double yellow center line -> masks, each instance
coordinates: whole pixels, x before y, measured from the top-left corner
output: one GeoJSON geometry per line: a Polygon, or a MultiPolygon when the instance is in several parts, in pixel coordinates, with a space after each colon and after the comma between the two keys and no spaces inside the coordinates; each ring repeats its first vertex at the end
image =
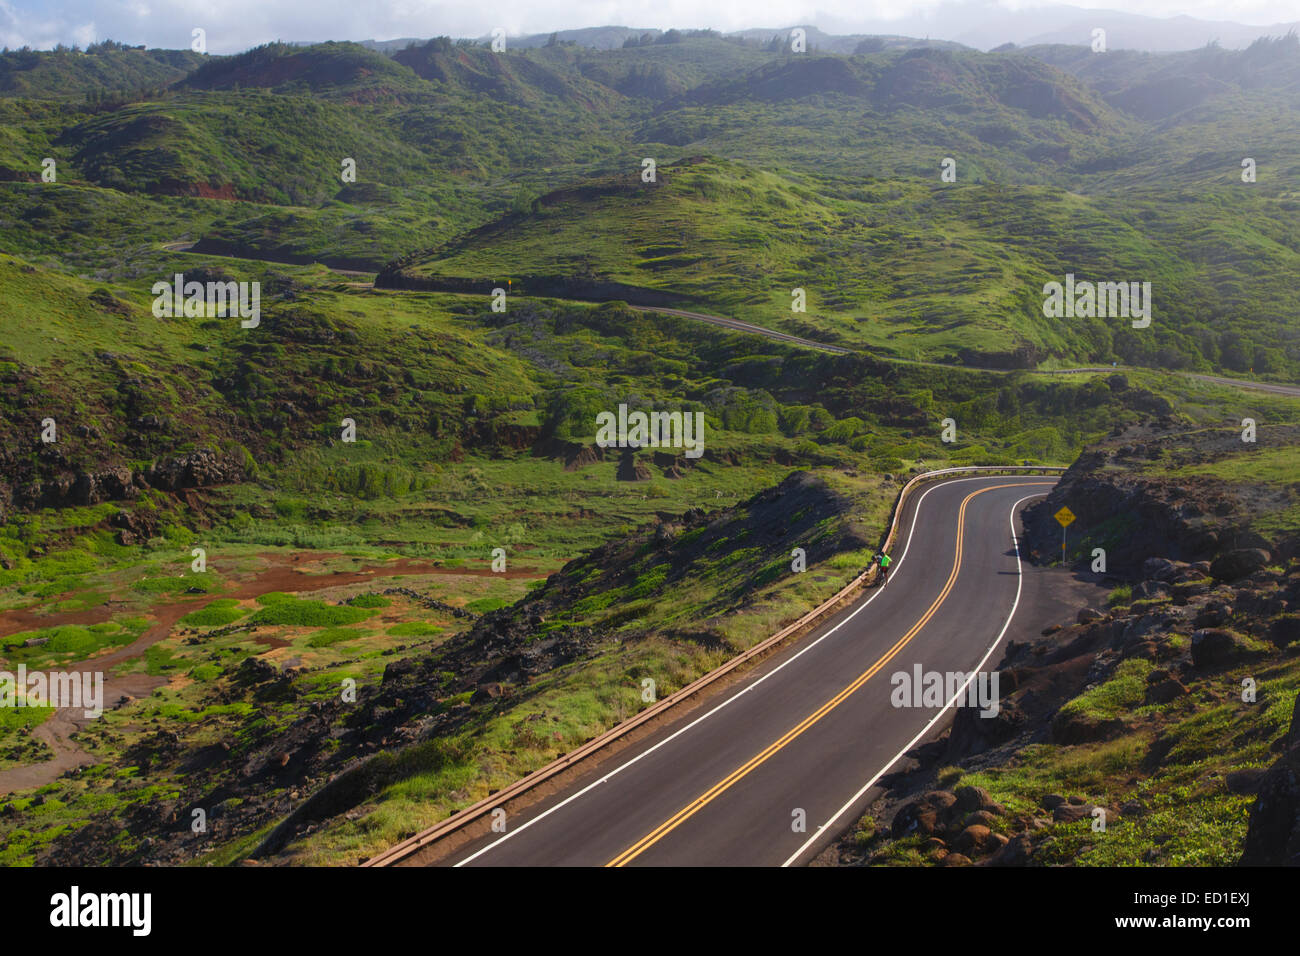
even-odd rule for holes
{"type": "Polygon", "coordinates": [[[962,560],[965,513],[969,502],[979,495],[1004,488],[1048,484],[1052,482],[1018,482],[993,486],[970,493],[961,503],[958,515],[955,554],[951,572],[940,594],[914,626],[879,659],[847,686],[784,735],[676,813],[665,822],[607,863],[606,867],[621,867],[633,860],[777,753],[837,707],[876,674],[893,658],[924,628],[948,597],[959,575],[962,560]]]}

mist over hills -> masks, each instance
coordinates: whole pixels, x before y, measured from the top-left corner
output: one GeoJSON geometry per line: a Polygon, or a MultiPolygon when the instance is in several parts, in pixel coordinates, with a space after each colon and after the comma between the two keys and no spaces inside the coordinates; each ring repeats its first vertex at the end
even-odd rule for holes
{"type": "MultiPolygon", "coordinates": [[[[1242,49],[1261,37],[1280,36],[1300,28],[1300,19],[1258,26],[1226,20],[1206,20],[1189,16],[1153,17],[1106,9],[1090,9],[1068,5],[1053,5],[1010,11],[991,0],[946,3],[925,12],[896,19],[846,20],[828,16],[817,24],[794,24],[723,31],[717,35],[763,44],[774,36],[787,37],[794,27],[805,29],[810,46],[823,52],[854,53],[864,43],[884,48],[927,45],[948,47],[963,46],[987,51],[1009,43],[1025,46],[1048,44],[1090,45],[1094,28],[1107,30],[1107,48],[1154,52],[1172,52],[1196,49],[1212,42],[1227,49],[1242,49]]],[[[508,37],[511,45],[529,49],[552,43],[568,43],[595,49],[615,49],[646,36],[653,38],[663,36],[663,29],[608,25],[508,37]]],[[[406,37],[389,40],[366,39],[362,44],[386,53],[428,40],[406,37]]]]}

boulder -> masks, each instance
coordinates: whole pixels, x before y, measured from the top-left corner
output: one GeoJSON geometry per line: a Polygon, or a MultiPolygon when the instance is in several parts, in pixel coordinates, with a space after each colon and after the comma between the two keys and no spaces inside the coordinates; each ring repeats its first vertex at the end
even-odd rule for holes
{"type": "Polygon", "coordinates": [[[1220,555],[1211,564],[1210,575],[1218,581],[1236,581],[1266,566],[1272,559],[1271,553],[1258,547],[1232,550],[1220,555]]]}
{"type": "Polygon", "coordinates": [[[993,803],[991,796],[985,788],[970,785],[958,787],[954,792],[956,808],[961,811],[968,812],[978,811],[993,803]]]}
{"type": "Polygon", "coordinates": [[[576,445],[576,447],[565,456],[564,465],[564,471],[569,472],[579,470],[604,459],[604,449],[595,445],[576,445]]]}
{"type": "Polygon", "coordinates": [[[245,659],[240,665],[235,674],[237,680],[253,683],[262,683],[280,678],[280,672],[274,665],[258,656],[252,656],[245,659]]]}
{"type": "Polygon", "coordinates": [[[169,491],[239,482],[245,478],[243,464],[228,456],[219,455],[209,449],[202,449],[183,455],[155,462],[147,469],[146,476],[149,485],[169,491]]]}
{"type": "Polygon", "coordinates": [[[1132,587],[1132,594],[1133,600],[1153,600],[1162,599],[1169,596],[1169,587],[1164,583],[1152,580],[1140,582],[1132,587]]]}
{"type": "Polygon", "coordinates": [[[1105,719],[1076,711],[1066,711],[1062,710],[1054,717],[1050,725],[1051,741],[1056,744],[1072,745],[1110,740],[1128,730],[1128,724],[1120,717],[1105,719]]]}
{"type": "Polygon", "coordinates": [[[938,823],[938,814],[934,809],[918,802],[913,802],[901,809],[895,816],[891,824],[891,836],[895,839],[914,833],[927,834],[933,834],[936,830],[938,823]]]}
{"type": "Polygon", "coordinates": [[[1146,640],[1131,645],[1125,648],[1124,656],[1131,658],[1139,658],[1149,660],[1156,660],[1159,655],[1160,648],[1154,641],[1146,640]]]}
{"type": "Polygon", "coordinates": [[[1154,557],[1146,559],[1142,566],[1142,574],[1144,578],[1155,581],[1164,582],[1170,581],[1178,570],[1178,566],[1174,562],[1164,558],[1154,557]]]}
{"type": "Polygon", "coordinates": [[[1236,794],[1248,794],[1258,792],[1261,783],[1267,771],[1263,768],[1248,768],[1231,772],[1225,777],[1225,784],[1229,792],[1236,794]]]}
{"type": "Polygon", "coordinates": [[[947,816],[947,811],[954,805],[956,798],[951,792],[939,790],[929,792],[903,806],[896,814],[891,824],[891,836],[896,839],[912,833],[933,834],[941,827],[943,817],[947,816]]]}
{"type": "Polygon", "coordinates": [[[1102,612],[1092,607],[1084,607],[1076,614],[1076,622],[1080,624],[1085,624],[1102,619],[1104,616],[1102,612]]]}
{"type": "Polygon", "coordinates": [[[981,824],[974,824],[964,828],[955,839],[953,845],[957,852],[969,855],[976,853],[990,845],[992,832],[988,826],[981,824]]]}
{"type": "Polygon", "coordinates": [[[957,797],[954,792],[943,790],[935,790],[927,792],[923,795],[922,799],[935,808],[939,810],[945,810],[953,806],[957,801],[957,797]]]}
{"type": "Polygon", "coordinates": [[[503,689],[501,683],[489,682],[478,686],[471,697],[471,703],[478,703],[490,700],[499,699],[503,694],[503,689]]]}
{"type": "Polygon", "coordinates": [[[1205,628],[1222,626],[1230,620],[1233,610],[1232,605],[1218,600],[1210,600],[1198,611],[1193,619],[1193,626],[1197,628],[1205,628]]]}
{"type": "Polygon", "coordinates": [[[1068,823],[1091,818],[1093,807],[1089,804],[1064,803],[1058,806],[1053,810],[1053,821],[1059,823],[1068,823]]]}
{"type": "Polygon", "coordinates": [[[1270,622],[1268,635],[1271,642],[1280,647],[1284,647],[1300,639],[1300,614],[1288,613],[1277,616],[1270,622]]]}
{"type": "Polygon", "coordinates": [[[1238,657],[1244,649],[1241,639],[1231,631],[1217,628],[1206,628],[1195,631],[1192,636],[1191,647],[1191,655],[1193,664],[1198,667],[1218,666],[1229,663],[1238,657]]]}
{"type": "Polygon", "coordinates": [[[1022,708],[1014,701],[1006,699],[1015,682],[1014,673],[1007,671],[999,673],[999,698],[997,712],[988,717],[980,707],[963,706],[956,708],[951,732],[948,738],[947,761],[955,763],[973,754],[979,753],[1008,741],[1020,731],[1027,718],[1022,708]]]}
{"type": "Polygon", "coordinates": [[[1030,862],[1033,852],[1033,844],[1028,833],[1022,833],[1011,838],[984,862],[986,866],[1023,866],[1030,862]]]}

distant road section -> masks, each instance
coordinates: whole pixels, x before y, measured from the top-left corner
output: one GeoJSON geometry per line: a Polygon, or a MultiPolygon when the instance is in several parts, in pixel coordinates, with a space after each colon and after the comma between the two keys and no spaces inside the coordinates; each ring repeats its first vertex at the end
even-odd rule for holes
{"type": "MultiPolygon", "coordinates": [[[[841,354],[851,354],[851,349],[798,337],[734,319],[690,311],[657,307],[635,307],[638,311],[651,312],[697,320],[739,331],[763,335],[770,338],[803,346],[841,354]]],[[[1219,385],[1265,391],[1300,398],[1300,386],[1257,382],[1199,373],[1178,372],[1187,377],[1219,385]]],[[[1037,369],[1026,369],[1031,375],[1109,373],[1131,370],[1125,366],[1099,366],[1049,370],[1037,369]]],[[[882,360],[983,372],[1007,373],[1012,370],[970,366],[957,366],[940,363],[912,362],[906,359],[884,358],[882,360]]],[[[1137,371],[1151,371],[1145,368],[1137,371]]]]}
{"type": "Polygon", "coordinates": [[[812,348],[840,354],[851,354],[853,350],[784,333],[742,321],[724,317],[689,311],[659,307],[631,306],[638,311],[651,312],[700,321],[737,331],[759,334],[773,339],[812,348]]]}
{"type": "MultiPolygon", "coordinates": [[[[735,331],[761,335],[782,342],[838,354],[852,354],[855,350],[793,335],[739,320],[715,315],[671,308],[650,306],[630,306],[634,310],[696,320],[735,331]]],[[[1265,391],[1292,397],[1300,397],[1300,386],[1257,382],[1204,374],[1181,372],[1177,374],[1219,385],[1265,391]]],[[[1031,369],[1022,370],[1034,374],[1069,374],[1113,372],[1130,370],[1126,367],[1104,366],[1049,370],[1031,369]]],[[[972,366],[948,365],[941,363],[918,362],[890,357],[872,356],[881,360],[981,372],[1007,373],[1012,370],[972,366]]],[[[169,251],[188,252],[196,245],[192,241],[174,241],[162,244],[161,248],[169,251]]],[[[369,276],[370,272],[329,267],[336,273],[354,276],[369,276]]],[[[259,258],[251,260],[283,265],[303,265],[259,258]]],[[[222,258],[235,258],[214,253],[204,253],[222,258]]]]}
{"type": "Polygon", "coordinates": [[[1295,397],[1300,397],[1300,386],[1269,383],[1262,383],[1197,373],[1183,373],[1189,377],[1216,384],[1265,391],[1295,397]]]}

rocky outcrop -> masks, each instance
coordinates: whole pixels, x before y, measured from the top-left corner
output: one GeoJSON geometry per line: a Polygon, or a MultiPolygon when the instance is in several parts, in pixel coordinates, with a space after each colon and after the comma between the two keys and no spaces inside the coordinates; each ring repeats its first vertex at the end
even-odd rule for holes
{"type": "MultiPolygon", "coordinates": [[[[246,477],[242,463],[207,449],[201,449],[184,455],[158,460],[142,471],[134,471],[124,466],[110,466],[100,470],[80,470],[66,467],[69,463],[59,455],[51,455],[43,464],[52,474],[13,484],[0,484],[0,518],[11,508],[17,510],[93,505],[111,501],[122,502],[134,500],[143,489],[152,488],[173,492],[239,482],[246,477]]],[[[119,524],[128,531],[136,530],[119,524]]]]}
{"type": "Polygon", "coordinates": [[[1258,796],[1250,811],[1249,824],[1241,864],[1246,866],[1277,865],[1300,866],[1300,697],[1296,698],[1289,730],[1282,741],[1283,754],[1258,782],[1258,796]]]}
{"type": "Polygon", "coordinates": [[[633,481],[638,482],[652,480],[652,473],[647,465],[638,459],[632,449],[627,449],[622,453],[617,467],[616,478],[620,481],[633,481]]]}
{"type": "MultiPolygon", "coordinates": [[[[1061,552],[1061,529],[1052,516],[1065,505],[1077,516],[1068,531],[1073,553],[1083,559],[1095,547],[1105,548],[1108,573],[1168,583],[1173,575],[1172,563],[1209,561],[1208,572],[1220,581],[1236,581],[1277,559],[1300,553],[1300,541],[1287,538],[1270,543],[1252,527],[1258,517],[1293,505],[1297,488],[1244,481],[1230,482],[1199,471],[1177,474],[1179,468],[1211,465],[1243,453],[1239,433],[1231,430],[1188,431],[1167,420],[1156,425],[1138,426],[1119,433],[1087,450],[1068,470],[1046,499],[1026,511],[1026,527],[1032,551],[1046,558],[1061,552]]],[[[1300,442],[1300,430],[1279,429],[1269,437],[1272,442],[1300,442]]]]}
{"type": "Polygon", "coordinates": [[[576,471],[605,459],[605,449],[598,445],[572,441],[554,437],[550,437],[539,441],[532,447],[533,454],[562,461],[565,471],[576,471]]]}

